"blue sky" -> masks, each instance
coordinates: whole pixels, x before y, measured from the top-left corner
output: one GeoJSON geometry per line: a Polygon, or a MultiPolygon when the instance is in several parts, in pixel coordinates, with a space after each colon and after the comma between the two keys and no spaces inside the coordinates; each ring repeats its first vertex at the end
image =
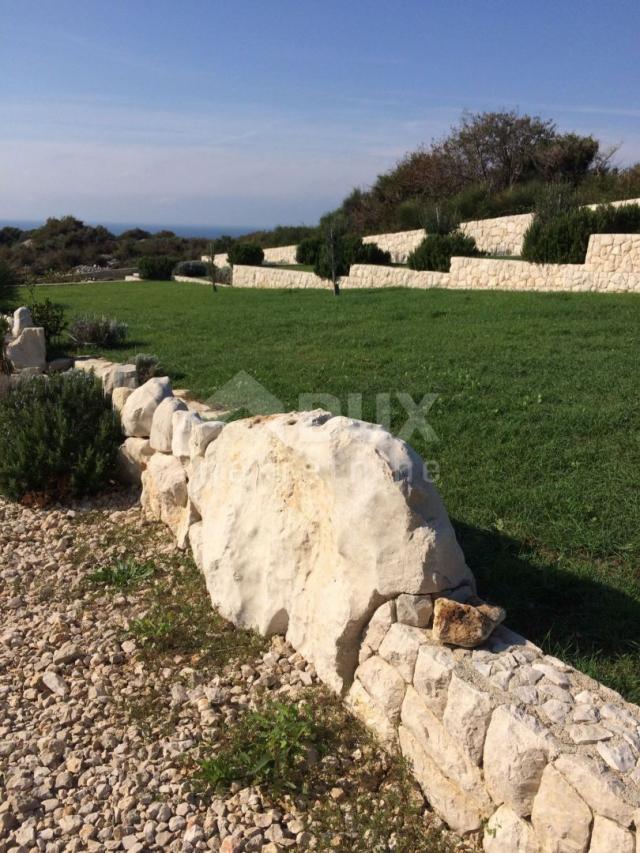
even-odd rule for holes
{"type": "Polygon", "coordinates": [[[0,0],[0,219],[33,219],[70,213],[93,221],[246,225],[312,222],[342,199],[354,185],[367,186],[406,152],[445,133],[465,110],[513,108],[553,118],[562,129],[594,133],[607,144],[622,143],[617,159],[623,165],[640,159],[640,2],[619,0],[607,4],[590,0],[438,0],[163,0],[0,0]]]}

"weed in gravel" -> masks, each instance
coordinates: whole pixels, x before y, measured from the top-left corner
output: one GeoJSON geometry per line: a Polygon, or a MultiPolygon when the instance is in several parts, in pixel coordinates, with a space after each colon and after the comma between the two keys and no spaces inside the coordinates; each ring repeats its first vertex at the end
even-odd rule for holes
{"type": "Polygon", "coordinates": [[[265,784],[275,791],[284,789],[297,790],[304,780],[307,756],[318,740],[319,728],[307,705],[280,701],[270,701],[261,708],[244,714],[235,726],[230,729],[228,741],[215,756],[201,761],[196,780],[216,791],[223,791],[236,782],[244,786],[265,784]]]}
{"type": "Polygon", "coordinates": [[[191,559],[181,555],[171,570],[159,576],[150,591],[150,605],[145,615],[132,621],[128,630],[140,642],[142,651],[149,662],[155,660],[160,663],[165,656],[180,654],[193,656],[200,665],[210,664],[217,665],[225,664],[231,660],[251,659],[268,647],[267,641],[253,632],[236,628],[224,619],[213,609],[202,576],[191,559]]]}
{"type": "Polygon", "coordinates": [[[92,586],[111,587],[120,590],[135,588],[153,576],[155,572],[155,567],[151,562],[141,563],[132,558],[116,560],[112,565],[102,567],[88,575],[87,581],[92,586]]]}
{"type": "Polygon", "coordinates": [[[192,775],[196,790],[218,792],[233,789],[233,785],[260,785],[267,796],[286,811],[302,811],[308,829],[318,841],[317,849],[369,853],[450,853],[467,848],[461,841],[442,831],[442,827],[424,807],[424,800],[406,762],[400,756],[387,754],[372,736],[348,713],[339,700],[325,689],[319,687],[304,692],[298,702],[268,701],[256,710],[247,712],[222,732],[216,742],[203,747],[200,760],[192,775]]]}

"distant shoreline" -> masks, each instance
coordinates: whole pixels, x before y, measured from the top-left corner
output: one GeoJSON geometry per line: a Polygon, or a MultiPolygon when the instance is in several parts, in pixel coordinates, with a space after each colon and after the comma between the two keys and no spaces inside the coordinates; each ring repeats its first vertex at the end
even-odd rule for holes
{"type": "MultiPolygon", "coordinates": [[[[135,228],[139,228],[154,233],[163,230],[168,230],[183,238],[205,238],[214,239],[223,235],[228,235],[235,237],[261,230],[263,226],[255,226],[251,225],[243,226],[199,225],[192,224],[186,225],[147,223],[125,223],[99,222],[84,220],[86,224],[93,226],[102,225],[117,236],[125,231],[135,228]]],[[[32,230],[44,224],[45,220],[22,220],[0,219],[0,228],[10,226],[19,228],[23,230],[32,230]]]]}

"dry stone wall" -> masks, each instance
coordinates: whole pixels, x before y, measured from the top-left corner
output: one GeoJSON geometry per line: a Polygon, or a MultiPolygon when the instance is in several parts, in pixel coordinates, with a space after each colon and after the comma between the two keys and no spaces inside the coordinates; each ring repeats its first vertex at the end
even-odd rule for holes
{"type": "Polygon", "coordinates": [[[378,245],[380,249],[390,252],[392,262],[397,263],[405,263],[410,253],[421,243],[425,236],[424,229],[373,235],[363,237],[363,243],[374,243],[378,245]]]}
{"type": "Polygon", "coordinates": [[[465,222],[461,224],[461,230],[468,236],[474,238],[479,249],[490,254],[513,255],[520,255],[522,248],[525,233],[533,221],[533,213],[465,222]]]}
{"type": "Polygon", "coordinates": [[[240,287],[270,289],[307,289],[311,288],[326,289],[330,286],[327,281],[320,278],[311,272],[285,269],[280,269],[273,267],[255,267],[240,265],[234,265],[232,281],[234,287],[240,287]]]}
{"type": "Polygon", "coordinates": [[[634,272],[640,274],[640,234],[625,235],[621,234],[597,234],[590,237],[585,263],[588,269],[601,272],[634,272]]]}
{"type": "Polygon", "coordinates": [[[252,624],[267,633],[287,633],[334,689],[343,691],[348,706],[378,735],[385,748],[402,750],[431,807],[458,833],[481,838],[485,853],[539,853],[565,851],[636,853],[640,846],[640,708],[500,625],[475,649],[442,644],[438,613],[476,603],[474,584],[438,495],[415,452],[377,426],[317,412],[270,416],[225,424],[204,406],[174,395],[167,378],[153,378],[137,389],[130,373],[100,358],[78,364],[108,380],[128,436],[121,450],[122,474],[141,480],[144,513],[169,525],[180,548],[189,545],[208,582],[212,599],[236,624],[252,624]],[[261,526],[259,507],[274,508],[261,526]],[[325,590],[344,590],[328,597],[325,590]],[[353,476],[362,488],[352,489],[353,476]]]}
{"type": "Polygon", "coordinates": [[[350,289],[357,288],[405,287],[423,289],[445,286],[449,276],[445,273],[430,271],[415,271],[407,268],[386,266],[357,264],[351,266],[348,277],[341,279],[341,287],[350,289]]]}
{"type": "Polygon", "coordinates": [[[640,293],[640,272],[606,272],[583,265],[534,264],[520,261],[454,257],[451,262],[451,268],[445,286],[451,289],[493,289],[519,291],[603,292],[616,293],[640,293]]]}
{"type": "MultiPolygon", "coordinates": [[[[521,255],[524,236],[533,219],[533,213],[523,214],[463,222],[460,227],[465,234],[474,238],[479,249],[490,254],[521,255]]],[[[367,236],[363,238],[363,242],[376,243],[383,249],[391,252],[393,263],[404,263],[409,255],[425,237],[425,230],[416,230],[367,236]]],[[[616,207],[628,204],[640,204],[640,199],[629,199],[611,203],[616,207]]],[[[594,210],[598,205],[587,206],[594,210]]]]}

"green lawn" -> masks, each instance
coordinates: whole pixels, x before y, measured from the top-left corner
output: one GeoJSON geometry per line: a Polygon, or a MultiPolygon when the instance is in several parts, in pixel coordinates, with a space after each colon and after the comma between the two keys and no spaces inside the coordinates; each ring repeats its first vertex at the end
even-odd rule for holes
{"type": "MultiPolygon", "coordinates": [[[[375,420],[375,394],[405,392],[420,400],[428,391],[439,395],[427,417],[439,440],[428,442],[418,436],[411,442],[421,454],[437,463],[437,481],[482,593],[507,606],[509,625],[639,702],[640,698],[640,403],[638,391],[640,300],[637,296],[491,293],[399,290],[344,292],[338,300],[328,291],[258,291],[222,289],[216,295],[203,286],[169,283],[79,285],[53,289],[45,294],[66,304],[69,314],[102,311],[130,323],[131,346],[106,355],[122,360],[138,351],[157,353],[177,385],[190,388],[203,399],[240,370],[247,371],[292,409],[300,392],[331,393],[344,401],[351,392],[364,394],[363,418],[375,420]]],[[[393,429],[399,429],[405,419],[401,405],[393,405],[393,429]]]]}

